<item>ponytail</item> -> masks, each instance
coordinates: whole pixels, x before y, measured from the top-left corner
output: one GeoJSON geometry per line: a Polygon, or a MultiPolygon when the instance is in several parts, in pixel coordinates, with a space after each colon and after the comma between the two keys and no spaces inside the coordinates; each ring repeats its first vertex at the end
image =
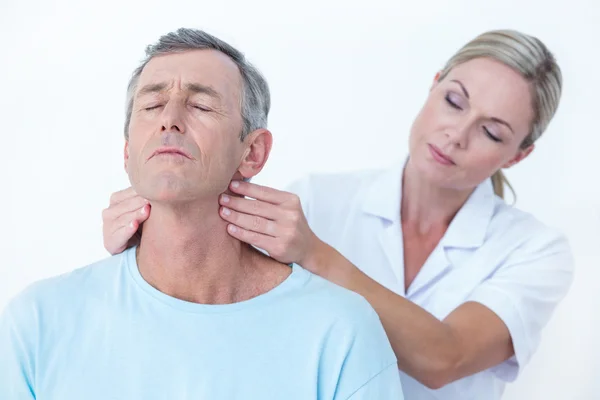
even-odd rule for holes
{"type": "Polygon", "coordinates": [[[516,194],[512,186],[507,179],[501,169],[497,171],[497,172],[493,174],[491,178],[494,191],[495,194],[504,200],[504,185],[508,186],[512,193],[516,201],[516,194]]]}

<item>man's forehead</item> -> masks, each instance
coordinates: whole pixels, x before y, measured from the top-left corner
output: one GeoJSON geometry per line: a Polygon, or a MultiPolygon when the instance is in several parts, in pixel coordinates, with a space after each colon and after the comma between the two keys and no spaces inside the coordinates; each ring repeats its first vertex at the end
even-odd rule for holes
{"type": "Polygon", "coordinates": [[[218,51],[210,49],[205,49],[201,50],[194,50],[157,56],[152,58],[145,66],[140,76],[139,86],[151,83],[164,82],[174,83],[176,81],[188,83],[197,83],[217,87],[229,84],[239,84],[241,80],[240,74],[236,64],[226,55],[218,51]]]}

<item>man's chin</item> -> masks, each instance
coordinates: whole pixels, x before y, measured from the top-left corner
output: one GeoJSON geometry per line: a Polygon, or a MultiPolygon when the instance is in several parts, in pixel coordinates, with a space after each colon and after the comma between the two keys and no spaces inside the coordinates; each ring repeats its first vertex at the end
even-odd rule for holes
{"type": "Polygon", "coordinates": [[[136,191],[140,196],[148,200],[152,203],[159,204],[165,204],[180,205],[186,203],[202,202],[210,197],[208,191],[197,188],[166,185],[158,185],[150,188],[142,188],[136,191]]]}
{"type": "Polygon", "coordinates": [[[162,190],[153,193],[146,197],[150,202],[165,204],[178,204],[196,202],[201,200],[202,196],[184,191],[162,190]]]}

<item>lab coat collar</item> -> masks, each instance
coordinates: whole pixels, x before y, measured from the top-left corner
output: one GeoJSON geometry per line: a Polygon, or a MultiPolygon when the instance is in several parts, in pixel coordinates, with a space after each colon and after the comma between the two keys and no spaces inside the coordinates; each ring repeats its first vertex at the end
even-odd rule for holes
{"type": "Polygon", "coordinates": [[[487,179],[479,185],[478,185],[468,199],[455,216],[447,230],[442,242],[445,247],[455,247],[472,248],[479,247],[484,243],[488,228],[494,212],[495,202],[495,196],[491,179],[487,179]]]}
{"type": "MultiPolygon", "coordinates": [[[[493,215],[495,204],[495,196],[490,178],[478,185],[452,221],[442,241],[443,247],[477,247],[483,244],[490,221],[493,215]]],[[[365,200],[362,208],[363,212],[382,218],[394,224],[400,224],[400,208],[402,196],[402,179],[404,169],[408,156],[400,162],[393,165],[379,175],[368,188],[365,200]]]]}
{"type": "Polygon", "coordinates": [[[399,162],[394,164],[383,172],[368,186],[365,200],[362,208],[363,212],[382,218],[390,222],[396,223],[400,223],[400,208],[402,192],[402,180],[404,168],[408,157],[399,162]]]}

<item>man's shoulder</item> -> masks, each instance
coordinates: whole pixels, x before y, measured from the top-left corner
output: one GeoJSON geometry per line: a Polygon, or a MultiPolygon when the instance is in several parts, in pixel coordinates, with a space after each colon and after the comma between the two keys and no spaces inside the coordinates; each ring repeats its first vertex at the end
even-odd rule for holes
{"type": "Polygon", "coordinates": [[[109,284],[122,269],[125,253],[105,258],[61,274],[38,280],[28,285],[9,301],[6,309],[18,314],[25,312],[43,313],[43,310],[75,305],[86,297],[107,289],[109,284]]]}
{"type": "MultiPolygon", "coordinates": [[[[306,291],[308,296],[313,296],[314,307],[310,310],[310,328],[326,331],[326,335],[321,340],[323,351],[323,371],[336,371],[338,378],[336,384],[336,398],[347,399],[363,387],[366,394],[379,393],[378,389],[386,387],[397,394],[400,383],[396,368],[397,359],[378,315],[365,298],[360,295],[317,276],[313,274],[306,291]],[[392,372],[380,381],[373,379],[390,367],[392,372]]],[[[391,398],[387,396],[381,398],[391,398]]]]}
{"type": "Polygon", "coordinates": [[[358,328],[364,324],[379,323],[379,319],[375,311],[367,300],[359,294],[329,281],[313,273],[306,271],[310,277],[303,294],[309,298],[310,302],[319,306],[312,308],[311,314],[315,318],[323,318],[333,320],[349,328],[358,328]]]}

